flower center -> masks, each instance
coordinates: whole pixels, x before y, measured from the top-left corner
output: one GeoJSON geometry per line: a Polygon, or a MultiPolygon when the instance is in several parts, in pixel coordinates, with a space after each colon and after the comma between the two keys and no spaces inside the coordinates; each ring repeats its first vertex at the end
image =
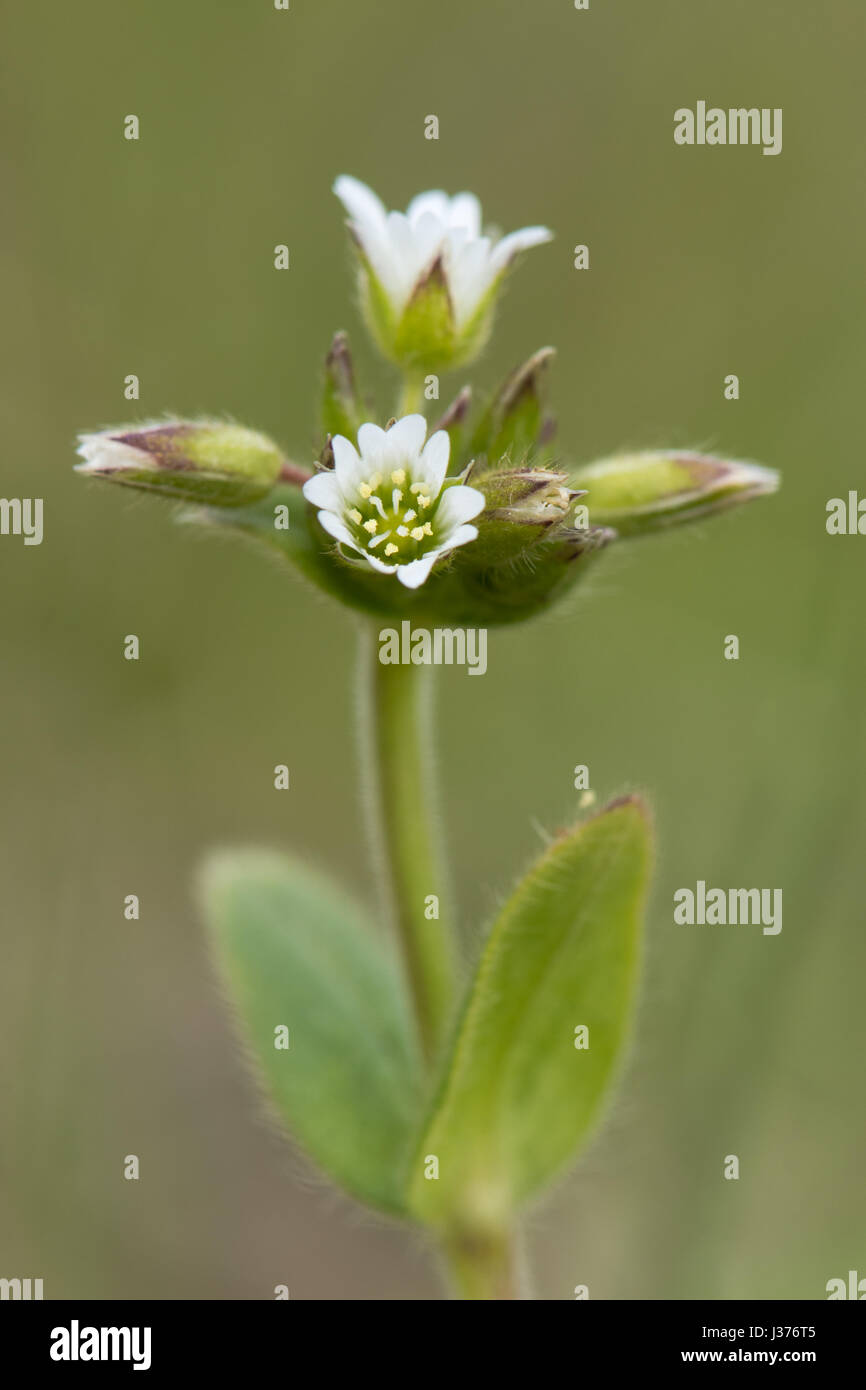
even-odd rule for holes
{"type": "Polygon", "coordinates": [[[418,558],[431,548],[433,537],[432,517],[436,500],[424,482],[413,482],[406,469],[398,468],[386,475],[376,470],[359,488],[357,504],[348,511],[347,518],[358,545],[371,551],[384,561],[392,563],[408,563],[418,558]]]}

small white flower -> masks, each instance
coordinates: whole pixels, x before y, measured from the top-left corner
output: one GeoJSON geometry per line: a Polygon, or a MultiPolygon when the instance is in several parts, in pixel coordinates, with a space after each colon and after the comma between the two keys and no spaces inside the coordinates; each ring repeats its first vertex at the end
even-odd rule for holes
{"type": "Polygon", "coordinates": [[[482,216],[479,201],[473,194],[464,192],[450,199],[443,191],[424,192],[413,199],[405,213],[387,210],[371,188],[345,174],[337,179],[333,189],[345,207],[368,275],[376,281],[374,287],[367,285],[367,308],[381,345],[400,361],[413,357],[434,362],[440,353],[446,361],[464,360],[482,344],[488,328],[494,293],[515,256],[523,250],[550,240],[553,234],[543,226],[526,227],[500,239],[482,234],[482,216]],[[417,343],[407,339],[405,317],[414,299],[429,287],[430,294],[444,294],[444,307],[440,313],[420,315],[427,338],[417,343]]]}
{"type": "Polygon", "coordinates": [[[437,431],[425,442],[427,423],[421,414],[404,416],[387,431],[367,422],[358,430],[358,448],[340,434],[333,438],[335,469],[321,472],[304,483],[304,497],[318,509],[319,524],[340,544],[362,556],[375,570],[396,575],[403,585],[413,590],[425,582],[437,558],[477,537],[477,528],[469,523],[485,506],[484,494],[472,487],[446,480],[451,442],[446,431],[437,431]]]}

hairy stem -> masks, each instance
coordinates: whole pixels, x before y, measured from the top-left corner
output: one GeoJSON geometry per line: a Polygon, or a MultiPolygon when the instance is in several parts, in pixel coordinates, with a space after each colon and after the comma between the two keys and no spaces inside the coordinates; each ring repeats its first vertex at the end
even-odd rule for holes
{"type": "Polygon", "coordinates": [[[399,937],[424,1054],[433,1060],[454,1003],[455,973],[452,926],[447,905],[448,887],[438,851],[432,769],[429,669],[409,664],[385,665],[378,661],[378,628],[366,623],[362,631],[362,746],[377,829],[377,849],[399,937]],[[432,916],[431,897],[438,899],[438,916],[432,916]]]}

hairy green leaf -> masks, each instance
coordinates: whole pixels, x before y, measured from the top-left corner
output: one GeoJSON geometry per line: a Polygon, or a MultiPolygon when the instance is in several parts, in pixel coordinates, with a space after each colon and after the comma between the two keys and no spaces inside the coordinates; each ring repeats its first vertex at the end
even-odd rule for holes
{"type": "Polygon", "coordinates": [[[597,1117],[613,1080],[633,1010],[638,971],[641,917],[650,856],[648,817],[640,800],[627,797],[558,839],[523,879],[498,916],[482,954],[426,1132],[413,1162],[409,1206],[426,1223],[470,1235],[503,1226],[512,1212],[573,1159],[597,1117]],[[587,1028],[588,1047],[577,1047],[580,1026],[587,1028]],[[438,1160],[438,1179],[430,1176],[433,1156],[438,1160]]]}
{"type": "Polygon", "coordinates": [[[417,1130],[422,1083],[419,1051],[398,969],[354,904],[303,865],[274,853],[247,851],[216,855],[205,867],[203,893],[206,918],[221,973],[238,1014],[241,1031],[262,1073],[271,1099],[296,1140],[337,1183],[364,1202],[396,1213],[403,1210],[409,1149],[417,1130]],[[288,1049],[275,1046],[277,1028],[288,1028],[288,1049]]]}

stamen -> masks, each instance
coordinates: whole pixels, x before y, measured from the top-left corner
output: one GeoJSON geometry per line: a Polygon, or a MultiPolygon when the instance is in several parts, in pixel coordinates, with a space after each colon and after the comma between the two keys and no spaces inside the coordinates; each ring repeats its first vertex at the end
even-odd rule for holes
{"type": "Polygon", "coordinates": [[[398,553],[399,547],[393,543],[388,543],[385,548],[384,555],[389,556],[398,553]]]}
{"type": "Polygon", "coordinates": [[[406,478],[406,470],[401,468],[391,471],[391,481],[398,486],[405,484],[406,478]]]}
{"type": "Polygon", "coordinates": [[[372,518],[363,523],[364,529],[368,531],[371,535],[375,534],[378,528],[378,521],[374,518],[372,518]]]}
{"type": "Polygon", "coordinates": [[[409,535],[407,527],[401,525],[396,528],[396,533],[398,536],[405,537],[409,535]]]}
{"type": "Polygon", "coordinates": [[[426,508],[430,505],[431,499],[430,497],[419,493],[418,498],[418,504],[422,509],[426,508]]]}
{"type": "Polygon", "coordinates": [[[350,518],[356,525],[360,525],[363,519],[362,514],[357,508],[352,508],[348,514],[350,518]]]}
{"type": "Polygon", "coordinates": [[[422,540],[425,534],[425,530],[424,527],[420,525],[412,528],[410,534],[413,539],[417,541],[422,540]]]}
{"type": "Polygon", "coordinates": [[[432,525],[429,521],[423,524],[423,531],[426,535],[431,536],[433,535],[433,530],[432,525]]]}
{"type": "Polygon", "coordinates": [[[365,501],[371,496],[372,488],[367,482],[360,485],[359,490],[361,496],[365,501]]]}

